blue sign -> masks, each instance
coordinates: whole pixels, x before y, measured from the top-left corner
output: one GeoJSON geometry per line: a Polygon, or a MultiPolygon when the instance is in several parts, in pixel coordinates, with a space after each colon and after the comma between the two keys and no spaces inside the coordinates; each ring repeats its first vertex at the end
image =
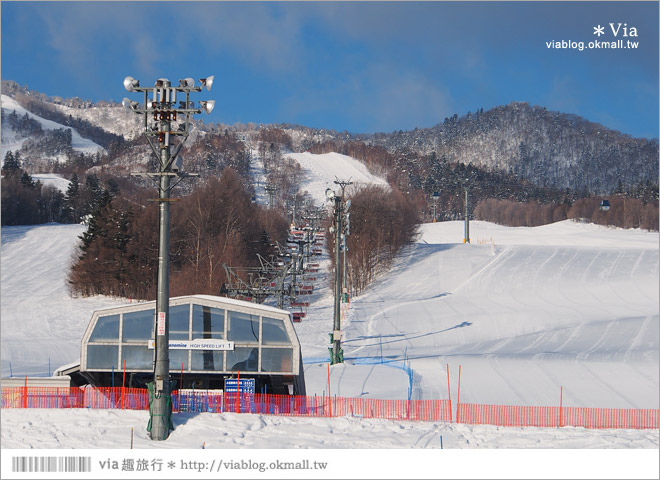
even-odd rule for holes
{"type": "Polygon", "coordinates": [[[238,379],[225,378],[224,383],[224,393],[235,393],[238,391],[241,393],[255,394],[255,379],[240,379],[240,386],[238,379]]]}

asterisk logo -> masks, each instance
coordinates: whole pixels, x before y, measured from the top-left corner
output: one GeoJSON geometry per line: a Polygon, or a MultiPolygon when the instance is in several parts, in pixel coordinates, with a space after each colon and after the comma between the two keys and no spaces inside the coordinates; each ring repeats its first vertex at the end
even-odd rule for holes
{"type": "Polygon", "coordinates": [[[594,29],[594,34],[599,36],[604,35],[604,27],[603,27],[599,25],[597,27],[593,27],[594,29]]]}

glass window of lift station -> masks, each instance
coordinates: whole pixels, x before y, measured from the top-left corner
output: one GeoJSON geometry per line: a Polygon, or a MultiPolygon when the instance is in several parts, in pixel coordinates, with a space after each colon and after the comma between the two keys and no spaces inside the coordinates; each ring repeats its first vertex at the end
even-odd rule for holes
{"type": "Polygon", "coordinates": [[[230,311],[229,313],[228,340],[238,343],[259,343],[259,317],[256,315],[247,314],[242,312],[230,311]]]}
{"type": "Polygon", "coordinates": [[[220,339],[224,339],[225,315],[226,310],[208,306],[193,304],[193,316],[192,323],[193,331],[192,339],[210,339],[208,338],[220,339]]]}
{"type": "Polygon", "coordinates": [[[185,305],[169,306],[169,338],[172,340],[189,340],[189,332],[190,320],[189,316],[190,312],[190,304],[183,304],[185,305]]]}
{"type": "Polygon", "coordinates": [[[120,314],[113,315],[101,316],[98,319],[90,337],[88,342],[118,342],[119,338],[119,326],[120,314]]]}
{"type": "Polygon", "coordinates": [[[152,337],[155,314],[155,309],[148,310],[145,310],[127,313],[123,313],[123,319],[122,342],[148,342],[152,337]]]}

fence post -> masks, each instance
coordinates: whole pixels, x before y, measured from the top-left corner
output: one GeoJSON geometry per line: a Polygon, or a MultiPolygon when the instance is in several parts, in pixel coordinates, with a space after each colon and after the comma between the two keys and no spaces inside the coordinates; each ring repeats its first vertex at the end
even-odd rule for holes
{"type": "Polygon", "coordinates": [[[122,409],[124,409],[125,395],[125,381],[126,365],[126,361],[124,358],[123,371],[122,390],[122,409]]]}
{"type": "Polygon", "coordinates": [[[563,411],[563,386],[560,386],[560,400],[559,419],[559,427],[563,427],[563,417],[562,419],[563,411]]]}
{"type": "Polygon", "coordinates": [[[331,401],[332,397],[331,398],[330,383],[330,365],[328,362],[327,366],[328,376],[328,397],[329,413],[329,417],[332,417],[332,405],[331,401]]]}
{"type": "Polygon", "coordinates": [[[27,374],[25,377],[25,380],[23,392],[23,408],[27,408],[27,394],[28,390],[27,383],[27,374]]]}
{"type": "Polygon", "coordinates": [[[237,387],[236,406],[236,412],[240,414],[240,369],[237,373],[237,387]]]}
{"type": "Polygon", "coordinates": [[[460,401],[460,396],[461,376],[461,365],[459,365],[459,369],[458,388],[457,401],[457,405],[456,424],[460,423],[459,417],[460,401]]]}
{"type": "Polygon", "coordinates": [[[451,424],[453,420],[452,417],[452,408],[451,401],[450,384],[449,367],[448,362],[446,366],[447,368],[447,380],[448,388],[449,404],[450,422],[451,424]]]}

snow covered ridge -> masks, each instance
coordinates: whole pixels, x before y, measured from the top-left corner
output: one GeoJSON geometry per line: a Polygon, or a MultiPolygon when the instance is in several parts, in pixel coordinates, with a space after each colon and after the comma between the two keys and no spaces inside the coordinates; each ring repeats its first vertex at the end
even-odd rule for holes
{"type": "MultiPolygon", "coordinates": [[[[52,121],[44,119],[26,110],[12,98],[3,94],[1,97],[2,109],[7,116],[11,111],[15,111],[17,115],[22,116],[27,115],[38,122],[44,130],[69,129],[72,131],[72,148],[77,151],[85,154],[106,153],[105,149],[92,141],[81,137],[75,129],[52,121]]],[[[27,138],[20,138],[3,122],[2,129],[2,144],[1,154],[3,158],[8,150],[12,151],[19,150],[27,138]]]]}
{"type": "Polygon", "coordinates": [[[133,139],[143,134],[144,128],[141,122],[141,117],[133,112],[125,109],[121,104],[107,105],[94,105],[83,108],[74,108],[61,104],[54,104],[54,106],[64,114],[87,121],[94,125],[100,126],[105,130],[119,136],[123,136],[127,139],[133,139]]]}
{"type": "Polygon", "coordinates": [[[395,134],[374,134],[368,141],[392,150],[410,150],[429,155],[433,152],[449,161],[477,166],[488,171],[510,171],[536,185],[553,185],[562,189],[567,187],[579,192],[584,185],[591,193],[614,191],[620,181],[626,186],[638,185],[649,180],[656,185],[658,181],[658,139],[633,138],[575,115],[554,111],[524,102],[513,102],[503,106],[497,106],[486,111],[480,109],[459,118],[457,114],[430,128],[422,128],[395,134]]]}
{"type": "Polygon", "coordinates": [[[371,174],[363,163],[351,157],[338,153],[314,154],[306,152],[304,153],[289,153],[284,157],[295,160],[301,167],[304,172],[304,176],[300,183],[300,192],[307,191],[315,203],[319,205],[326,203],[325,191],[328,188],[340,192],[340,186],[334,183],[334,179],[345,181],[351,180],[354,188],[365,185],[379,185],[389,190],[389,185],[385,179],[371,174]]]}

